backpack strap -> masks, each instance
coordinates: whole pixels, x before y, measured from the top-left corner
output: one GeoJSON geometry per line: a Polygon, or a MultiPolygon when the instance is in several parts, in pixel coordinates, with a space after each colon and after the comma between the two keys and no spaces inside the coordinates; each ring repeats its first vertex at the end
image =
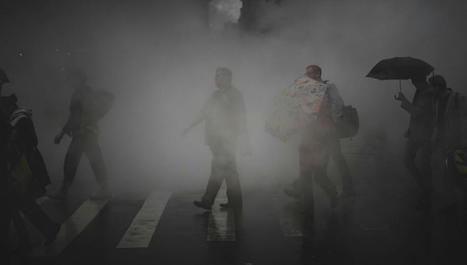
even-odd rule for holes
{"type": "Polygon", "coordinates": [[[14,111],[10,118],[10,125],[13,127],[15,127],[18,123],[21,120],[26,118],[27,119],[31,119],[32,113],[32,111],[28,109],[20,108],[19,108],[15,111],[14,111]]]}

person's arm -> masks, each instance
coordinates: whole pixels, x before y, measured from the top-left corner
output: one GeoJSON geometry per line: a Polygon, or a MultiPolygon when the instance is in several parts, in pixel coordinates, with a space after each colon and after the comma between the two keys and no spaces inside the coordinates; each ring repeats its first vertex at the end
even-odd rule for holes
{"type": "Polygon", "coordinates": [[[198,114],[195,118],[185,130],[184,128],[183,135],[186,135],[192,128],[196,126],[203,121],[204,121],[205,118],[203,113],[202,111],[198,113],[198,114]]]}
{"type": "Polygon", "coordinates": [[[54,140],[55,144],[59,144],[61,140],[65,134],[71,136],[72,130],[77,126],[79,126],[80,120],[81,102],[79,98],[75,95],[73,95],[70,104],[68,119],[67,120],[61,131],[56,135],[54,140]]]}
{"type": "Polygon", "coordinates": [[[330,84],[327,90],[327,94],[329,103],[331,106],[332,116],[334,121],[337,121],[337,119],[341,118],[343,114],[342,115],[344,104],[344,102],[338,91],[337,87],[333,84],[330,84]]]}
{"type": "Polygon", "coordinates": [[[183,134],[184,135],[186,135],[191,129],[199,124],[205,120],[206,114],[208,110],[211,98],[210,100],[210,97],[204,105],[202,109],[196,116],[187,128],[184,129],[183,134]]]}
{"type": "MultiPolygon", "coordinates": [[[[400,93],[394,98],[397,100],[401,101],[401,107],[405,110],[410,114],[414,116],[420,115],[423,114],[423,108],[421,108],[412,102],[409,101],[402,92],[398,92],[400,93]]],[[[427,92],[429,88],[429,84],[427,82],[425,77],[413,77],[411,80],[413,85],[416,87],[416,92],[414,98],[414,99],[418,97],[420,94],[425,93],[427,92]]]]}

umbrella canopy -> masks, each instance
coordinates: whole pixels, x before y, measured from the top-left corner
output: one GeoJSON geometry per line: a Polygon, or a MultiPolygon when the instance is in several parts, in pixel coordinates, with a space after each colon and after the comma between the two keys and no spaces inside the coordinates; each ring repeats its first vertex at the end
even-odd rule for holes
{"type": "Polygon", "coordinates": [[[431,73],[434,69],[432,66],[422,60],[410,57],[393,57],[395,58],[385,59],[376,64],[367,75],[366,77],[373,78],[380,80],[404,80],[409,79],[416,76],[426,76],[431,73]]]}

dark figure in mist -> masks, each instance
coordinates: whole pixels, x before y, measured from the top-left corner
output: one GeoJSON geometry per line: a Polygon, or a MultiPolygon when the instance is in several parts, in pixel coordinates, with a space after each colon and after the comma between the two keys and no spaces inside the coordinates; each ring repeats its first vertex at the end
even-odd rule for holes
{"type": "MultiPolygon", "coordinates": [[[[305,239],[311,239],[313,229],[314,211],[313,186],[313,180],[326,192],[330,199],[331,207],[335,207],[337,203],[337,190],[336,185],[327,177],[327,167],[330,155],[340,151],[340,147],[335,125],[335,121],[342,116],[342,112],[343,102],[334,85],[329,84],[324,98],[315,121],[309,123],[301,128],[300,133],[299,159],[300,173],[300,185],[302,190],[302,194],[304,209],[304,219],[305,239]]],[[[316,82],[325,83],[321,77],[322,69],[316,65],[309,65],[306,70],[306,75],[316,82]]]]}
{"type": "Polygon", "coordinates": [[[401,107],[410,114],[409,128],[406,134],[407,140],[404,155],[404,162],[411,175],[414,177],[422,191],[417,208],[425,210],[431,208],[432,178],[432,170],[431,166],[432,150],[431,142],[435,126],[435,100],[436,88],[428,83],[425,76],[416,76],[412,78],[412,82],[416,88],[416,92],[411,103],[401,91],[394,99],[401,101],[401,107]],[[417,167],[416,162],[417,153],[420,155],[421,161],[420,167],[417,167]]]}
{"type": "Polygon", "coordinates": [[[64,164],[64,179],[60,188],[48,196],[55,199],[65,199],[76,174],[78,166],[83,154],[88,158],[97,181],[100,187],[98,191],[92,195],[92,199],[102,199],[110,197],[110,192],[108,188],[107,173],[106,167],[100,146],[98,140],[98,127],[97,120],[87,108],[88,102],[92,101],[94,96],[93,91],[86,83],[86,76],[81,70],[74,70],[69,73],[68,78],[74,90],[72,96],[70,104],[70,112],[68,120],[60,133],[55,138],[55,143],[59,144],[65,134],[72,137],[72,140],[67,151],[64,164]]]}
{"type": "Polygon", "coordinates": [[[449,201],[448,206],[452,205],[461,207],[454,207],[462,215],[462,220],[467,221],[467,193],[467,184],[465,175],[460,173],[455,163],[466,163],[467,157],[462,157],[462,153],[458,154],[461,157],[456,157],[456,150],[467,148],[467,100],[465,96],[448,88],[445,80],[442,76],[436,75],[429,80],[431,84],[437,92],[436,101],[437,112],[436,125],[433,160],[436,166],[442,168],[443,176],[447,185],[445,191],[451,193],[451,198],[455,201],[449,201]]]}
{"type": "MultiPolygon", "coordinates": [[[[342,178],[343,190],[343,197],[349,197],[354,196],[355,192],[352,177],[346,160],[342,152],[341,147],[340,140],[336,133],[330,134],[330,144],[329,149],[330,155],[334,162],[342,178]]],[[[342,118],[342,108],[344,103],[336,87],[331,85],[326,92],[326,98],[332,105],[334,109],[334,120],[342,118]]],[[[287,195],[298,199],[301,198],[300,178],[295,181],[291,187],[284,189],[284,191],[287,195]]],[[[317,66],[312,65],[307,67],[305,75],[313,79],[313,76],[317,80],[321,81],[321,69],[317,66]]]]}
{"type": "MultiPolygon", "coordinates": [[[[8,123],[5,119],[0,125],[0,176],[5,176],[6,174],[6,157],[5,155],[7,136],[8,123]]],[[[3,85],[9,83],[9,80],[5,72],[1,69],[0,70],[0,96],[2,96],[2,89],[3,85]]],[[[1,185],[1,187],[6,187],[6,185],[1,185]]],[[[4,194],[3,191],[2,194],[4,194]]],[[[0,200],[3,201],[5,200],[0,200]]]]}
{"type": "MultiPolygon", "coordinates": [[[[7,120],[1,119],[0,122],[0,212],[8,212],[9,207],[7,201],[7,180],[6,175],[7,170],[6,153],[7,135],[9,126],[7,120]]],[[[0,251],[0,261],[7,261],[7,255],[8,231],[10,219],[7,215],[0,215],[0,230],[1,228],[0,236],[1,240],[0,251]]],[[[0,97],[2,94],[2,88],[4,84],[9,83],[9,80],[5,72],[0,68],[0,97]]]]}
{"type": "Polygon", "coordinates": [[[246,114],[243,97],[240,91],[232,86],[232,74],[230,69],[226,68],[218,68],[216,71],[215,82],[218,89],[212,94],[204,106],[200,114],[184,132],[185,135],[190,129],[205,120],[205,142],[210,147],[212,154],[211,173],[205,194],[200,201],[193,201],[196,206],[206,209],[210,209],[221,186],[224,180],[226,181],[228,202],[220,207],[240,209],[242,206],[242,199],[240,183],[236,163],[236,149],[238,141],[245,141],[247,133],[246,128],[246,114]]]}
{"type": "Polygon", "coordinates": [[[46,243],[51,243],[55,238],[60,228],[60,225],[52,221],[42,210],[35,200],[45,193],[45,188],[50,182],[46,167],[42,156],[37,148],[38,141],[32,120],[32,115],[31,110],[20,108],[16,105],[17,100],[15,94],[7,97],[0,97],[0,119],[8,124],[6,148],[6,152],[7,174],[5,174],[7,191],[6,195],[8,203],[8,212],[6,212],[7,224],[13,219],[17,231],[20,237],[20,249],[26,250],[30,248],[28,233],[26,225],[18,212],[22,212],[28,219],[46,238],[46,243]]]}
{"type": "Polygon", "coordinates": [[[442,153],[446,154],[454,149],[467,146],[467,102],[465,96],[448,88],[445,80],[441,75],[436,75],[430,78],[429,82],[433,86],[435,91],[437,91],[436,96],[436,105],[437,109],[436,124],[436,132],[434,136],[434,145],[435,149],[439,149],[442,153]]]}

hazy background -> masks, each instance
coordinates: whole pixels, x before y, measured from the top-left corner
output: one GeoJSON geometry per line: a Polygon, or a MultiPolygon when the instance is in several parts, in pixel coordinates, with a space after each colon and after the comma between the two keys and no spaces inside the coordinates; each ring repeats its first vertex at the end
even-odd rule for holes
{"type": "MultiPolygon", "coordinates": [[[[4,94],[17,93],[22,106],[32,107],[41,150],[46,160],[54,186],[61,182],[64,157],[69,139],[57,146],[52,143],[54,136],[65,122],[72,89],[66,84],[64,68],[71,65],[85,68],[91,87],[112,91],[116,96],[115,107],[101,122],[101,144],[114,188],[117,192],[156,189],[204,189],[210,169],[210,151],[203,143],[203,126],[196,127],[186,138],[180,135],[192,120],[214,88],[213,78],[216,66],[226,66],[232,68],[234,84],[244,93],[248,115],[248,124],[253,150],[252,156],[239,159],[241,179],[246,189],[270,186],[297,177],[297,155],[293,145],[283,144],[264,132],[264,114],[274,95],[304,71],[306,64],[319,64],[323,69],[323,76],[337,85],[346,103],[357,107],[361,118],[361,133],[353,142],[345,140],[344,145],[364,145],[367,134],[386,135],[388,152],[396,157],[402,153],[403,136],[409,117],[392,98],[398,91],[398,83],[394,81],[379,81],[364,77],[380,59],[397,56],[411,56],[423,59],[435,67],[437,73],[444,75],[453,90],[465,91],[466,48],[467,4],[462,1],[397,1],[367,0],[340,1],[284,0],[279,2],[253,1],[245,2],[249,18],[241,17],[241,24],[228,26],[222,31],[211,31],[208,26],[207,0],[136,1],[37,1],[5,0],[0,3],[0,67],[5,69],[12,83],[4,87],[4,94]]],[[[84,159],[75,182],[96,185],[88,164],[84,159]]],[[[415,90],[406,80],[402,88],[410,98],[415,90]]]]}

